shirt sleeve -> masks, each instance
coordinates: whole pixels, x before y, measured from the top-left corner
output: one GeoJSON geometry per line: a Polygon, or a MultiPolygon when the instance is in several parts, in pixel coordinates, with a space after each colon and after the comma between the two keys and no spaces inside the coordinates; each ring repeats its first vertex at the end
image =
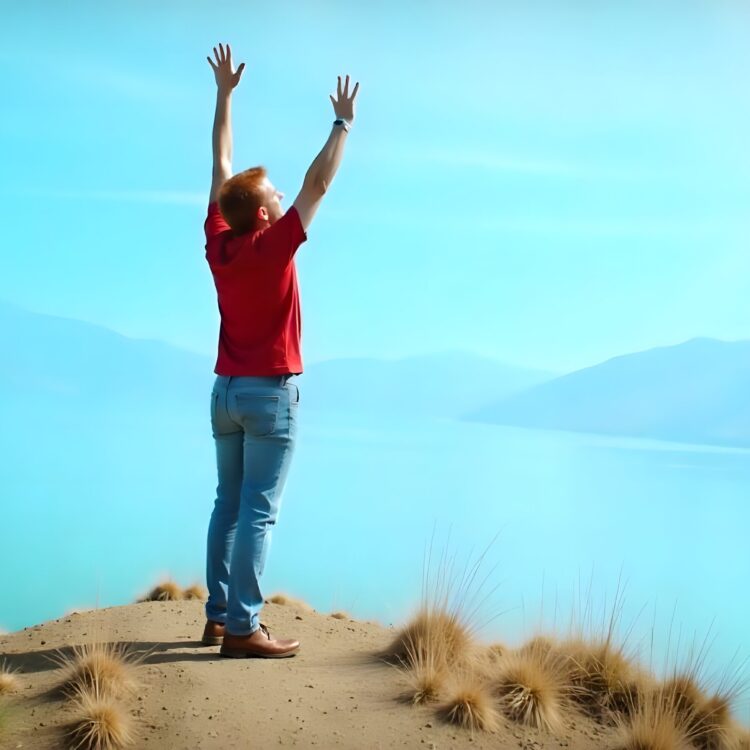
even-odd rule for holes
{"type": "Polygon", "coordinates": [[[208,206],[207,216],[204,225],[206,240],[210,240],[223,232],[231,229],[224,219],[219,209],[218,201],[212,201],[208,206]]]}
{"type": "Polygon", "coordinates": [[[291,206],[282,217],[266,228],[255,234],[254,241],[254,250],[257,257],[262,261],[284,268],[293,258],[300,245],[308,239],[296,207],[291,206]]]}

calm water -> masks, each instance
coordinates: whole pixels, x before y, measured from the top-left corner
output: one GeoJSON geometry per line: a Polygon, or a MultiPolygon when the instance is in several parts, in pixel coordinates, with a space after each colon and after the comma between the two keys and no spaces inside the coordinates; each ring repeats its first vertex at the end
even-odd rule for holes
{"type": "MultiPolygon", "coordinates": [[[[541,628],[564,627],[574,612],[583,620],[587,604],[598,619],[624,586],[621,632],[630,631],[628,642],[658,665],[664,659],[667,642],[683,651],[694,637],[710,641],[709,663],[718,669],[747,657],[750,620],[748,529],[750,525],[750,453],[661,443],[388,416],[377,419],[301,409],[299,442],[273,538],[264,593],[284,590],[305,599],[321,612],[344,608],[354,616],[398,625],[419,602],[425,553],[434,530],[432,573],[446,544],[458,576],[490,545],[474,582],[475,602],[489,594],[476,616],[483,637],[513,643],[541,628]]],[[[202,579],[204,535],[215,488],[212,439],[200,408],[176,420],[173,415],[110,414],[76,422],[59,416],[3,436],[1,565],[4,572],[0,627],[15,629],[57,616],[74,607],[130,603],[164,573],[185,584],[202,579]]]]}

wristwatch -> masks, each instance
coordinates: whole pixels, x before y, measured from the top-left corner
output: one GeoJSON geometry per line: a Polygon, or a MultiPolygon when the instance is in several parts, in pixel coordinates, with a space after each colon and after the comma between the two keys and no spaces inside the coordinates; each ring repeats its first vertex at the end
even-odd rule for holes
{"type": "Polygon", "coordinates": [[[343,126],[347,133],[351,130],[351,123],[344,118],[337,118],[332,125],[337,126],[343,126]]]}

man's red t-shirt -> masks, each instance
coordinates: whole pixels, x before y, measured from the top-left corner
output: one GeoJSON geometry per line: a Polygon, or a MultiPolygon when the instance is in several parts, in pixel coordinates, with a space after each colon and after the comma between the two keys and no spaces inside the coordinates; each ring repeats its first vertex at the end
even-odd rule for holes
{"type": "Polygon", "coordinates": [[[221,320],[217,359],[214,372],[219,375],[238,376],[264,376],[286,373],[302,373],[301,338],[302,333],[300,303],[294,258],[297,249],[307,238],[297,210],[292,206],[280,219],[265,228],[235,237],[221,215],[217,201],[208,204],[208,214],[204,225],[206,237],[206,256],[216,287],[221,320]]]}

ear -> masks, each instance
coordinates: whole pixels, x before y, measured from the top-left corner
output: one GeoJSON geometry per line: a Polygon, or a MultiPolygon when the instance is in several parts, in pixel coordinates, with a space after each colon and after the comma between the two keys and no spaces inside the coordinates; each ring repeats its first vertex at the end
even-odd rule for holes
{"type": "Polygon", "coordinates": [[[263,206],[262,206],[258,208],[257,214],[257,218],[260,220],[264,221],[268,221],[268,214],[267,209],[263,206]]]}

